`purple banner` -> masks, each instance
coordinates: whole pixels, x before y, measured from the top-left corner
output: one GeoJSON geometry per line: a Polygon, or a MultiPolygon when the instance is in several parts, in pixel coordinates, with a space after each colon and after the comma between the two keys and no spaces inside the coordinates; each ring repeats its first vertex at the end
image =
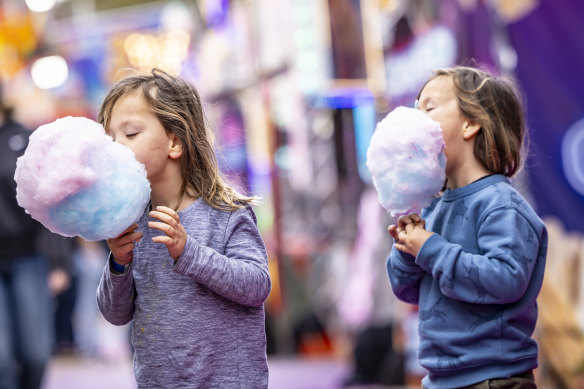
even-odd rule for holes
{"type": "Polygon", "coordinates": [[[529,156],[526,166],[530,182],[530,188],[538,213],[542,216],[554,216],[560,219],[568,230],[584,231],[584,0],[565,0],[560,2],[551,0],[540,0],[539,6],[526,16],[514,23],[508,25],[509,38],[518,58],[516,75],[524,93],[530,136],[529,156]]]}

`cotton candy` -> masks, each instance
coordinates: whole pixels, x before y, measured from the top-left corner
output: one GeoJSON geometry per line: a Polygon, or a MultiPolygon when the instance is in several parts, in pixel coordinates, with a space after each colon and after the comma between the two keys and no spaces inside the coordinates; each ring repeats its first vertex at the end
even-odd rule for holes
{"type": "Polygon", "coordinates": [[[81,117],[66,117],[41,126],[31,134],[28,146],[24,154],[18,158],[15,174],[15,180],[17,184],[17,201],[31,216],[53,232],[65,236],[79,236],[87,240],[95,241],[116,237],[141,217],[150,199],[150,184],[146,177],[145,167],[137,161],[131,149],[116,143],[105,132],[103,126],[89,119],[81,117]]]}
{"type": "Polygon", "coordinates": [[[405,107],[397,107],[378,123],[367,152],[367,166],[372,176],[373,184],[377,191],[380,204],[393,216],[410,212],[417,212],[431,204],[431,198],[440,191],[445,181],[445,169],[446,159],[443,151],[445,146],[441,128],[439,123],[431,119],[419,110],[405,107]]]}

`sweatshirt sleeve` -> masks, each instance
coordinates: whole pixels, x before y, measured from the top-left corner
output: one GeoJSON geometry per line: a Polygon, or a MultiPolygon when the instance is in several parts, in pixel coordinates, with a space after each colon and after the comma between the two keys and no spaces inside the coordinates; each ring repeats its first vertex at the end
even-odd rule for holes
{"type": "Polygon", "coordinates": [[[465,302],[484,304],[505,304],[515,302],[522,297],[528,286],[533,272],[540,247],[543,232],[535,229],[521,213],[514,209],[504,208],[492,212],[480,224],[478,239],[479,253],[465,252],[461,245],[448,242],[438,234],[434,234],[424,243],[415,261],[438,281],[442,293],[449,297],[465,302]]]}
{"type": "Polygon", "coordinates": [[[398,299],[411,304],[418,304],[419,300],[419,290],[421,281],[426,273],[421,267],[414,262],[414,258],[411,254],[404,253],[393,247],[387,262],[387,269],[392,289],[398,299]]]}
{"type": "Polygon", "coordinates": [[[104,269],[97,292],[97,304],[104,318],[109,322],[115,325],[124,325],[131,321],[133,317],[134,307],[134,296],[135,292],[132,271],[130,270],[124,274],[114,274],[110,269],[110,259],[109,257],[104,269]]]}
{"type": "Polygon", "coordinates": [[[193,238],[189,236],[184,250],[174,267],[175,272],[192,278],[222,296],[239,304],[249,306],[261,306],[267,298],[271,290],[271,282],[268,269],[266,250],[256,224],[256,219],[250,207],[245,207],[231,214],[226,228],[224,240],[225,244],[224,255],[210,248],[199,244],[193,238]]]}

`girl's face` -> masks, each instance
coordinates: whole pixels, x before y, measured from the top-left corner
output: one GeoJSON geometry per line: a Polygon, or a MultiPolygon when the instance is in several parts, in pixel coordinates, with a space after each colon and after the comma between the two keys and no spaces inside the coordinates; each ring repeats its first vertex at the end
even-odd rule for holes
{"type": "Polygon", "coordinates": [[[464,127],[467,122],[460,112],[457,99],[454,90],[454,84],[451,76],[438,76],[427,83],[421,92],[419,99],[418,109],[425,113],[432,119],[440,123],[443,133],[445,144],[444,152],[447,160],[446,167],[446,173],[447,177],[456,171],[458,166],[462,166],[461,159],[463,155],[462,151],[465,144],[463,133],[464,127]]]}
{"type": "Polygon", "coordinates": [[[132,149],[138,161],[145,165],[148,179],[152,182],[162,179],[167,168],[167,164],[171,156],[174,136],[167,133],[158,119],[144,98],[141,91],[135,91],[120,98],[115,104],[112,110],[108,128],[106,130],[109,135],[113,137],[114,141],[132,149]]]}

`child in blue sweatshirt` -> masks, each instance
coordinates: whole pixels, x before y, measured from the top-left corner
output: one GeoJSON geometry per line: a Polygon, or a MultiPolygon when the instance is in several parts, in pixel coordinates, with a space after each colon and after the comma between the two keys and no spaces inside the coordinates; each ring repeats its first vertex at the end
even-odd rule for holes
{"type": "Polygon", "coordinates": [[[419,305],[419,361],[429,372],[421,383],[427,389],[458,388],[536,388],[532,369],[537,368],[538,346],[532,336],[537,318],[537,297],[543,281],[547,246],[547,233],[544,224],[526,201],[508,182],[521,166],[521,153],[525,131],[522,105],[512,84],[474,68],[456,67],[436,71],[418,95],[418,108],[441,124],[445,141],[446,169],[446,184],[444,192],[419,214],[401,216],[396,224],[387,228],[395,243],[386,265],[393,291],[402,301],[419,305]]]}

